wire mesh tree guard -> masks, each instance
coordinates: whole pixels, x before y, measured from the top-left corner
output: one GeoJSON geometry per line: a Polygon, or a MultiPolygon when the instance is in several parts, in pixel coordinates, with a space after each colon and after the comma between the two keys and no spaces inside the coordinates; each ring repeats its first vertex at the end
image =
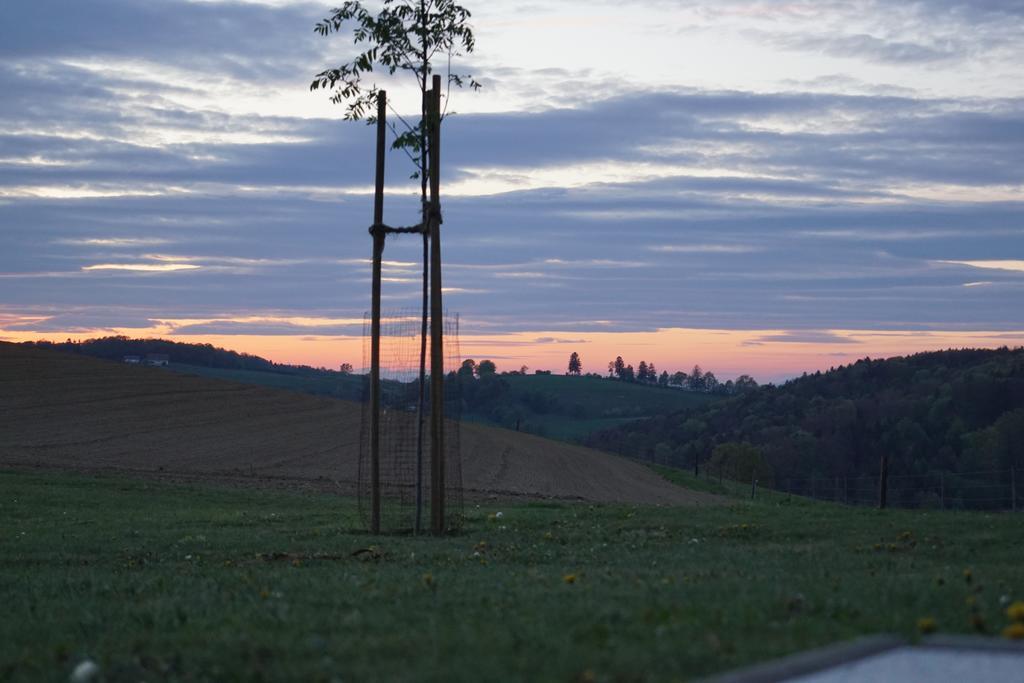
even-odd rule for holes
{"type": "MultiPolygon", "coordinates": [[[[418,424],[420,386],[419,359],[421,335],[419,310],[412,309],[382,312],[380,322],[380,400],[378,453],[379,531],[393,533],[416,532],[424,527],[424,502],[433,499],[433,479],[429,477],[420,454],[431,452],[430,433],[424,433],[425,442],[420,442],[418,424]]],[[[461,384],[456,381],[446,381],[443,406],[445,424],[442,459],[445,509],[445,532],[457,531],[463,523],[462,477],[460,451],[461,384]]],[[[373,491],[370,428],[370,385],[368,377],[363,389],[358,478],[358,499],[361,518],[369,529],[373,517],[373,491]]],[[[444,319],[445,366],[456,369],[461,363],[458,339],[458,315],[446,315],[444,319]]],[[[372,339],[372,317],[367,315],[364,324],[364,367],[369,359],[372,339]]],[[[424,412],[432,411],[429,397],[424,412]]]]}

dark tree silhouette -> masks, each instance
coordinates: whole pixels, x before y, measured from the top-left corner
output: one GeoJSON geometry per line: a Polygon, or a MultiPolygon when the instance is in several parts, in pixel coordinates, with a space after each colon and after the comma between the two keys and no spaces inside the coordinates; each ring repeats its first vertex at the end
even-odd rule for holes
{"type": "Polygon", "coordinates": [[[694,391],[705,391],[704,374],[699,365],[695,365],[690,374],[689,381],[689,388],[694,391]]]}
{"type": "Polygon", "coordinates": [[[578,353],[573,351],[569,358],[568,369],[568,374],[578,376],[581,374],[582,368],[582,363],[578,353]]]}

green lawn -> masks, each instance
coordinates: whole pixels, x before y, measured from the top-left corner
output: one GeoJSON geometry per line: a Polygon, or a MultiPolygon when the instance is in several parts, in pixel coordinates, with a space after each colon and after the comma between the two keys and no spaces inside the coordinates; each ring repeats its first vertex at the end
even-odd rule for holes
{"type": "Polygon", "coordinates": [[[588,416],[614,417],[636,417],[673,412],[687,408],[704,405],[719,398],[719,396],[635,383],[630,383],[586,376],[576,377],[561,375],[505,375],[501,377],[510,384],[513,395],[519,397],[528,392],[545,392],[555,396],[567,406],[578,405],[582,413],[588,416]]]}
{"type": "MultiPolygon", "coordinates": [[[[640,418],[574,418],[563,415],[553,414],[543,415],[529,414],[521,420],[520,431],[552,439],[573,443],[580,443],[588,436],[597,431],[613,428],[640,418]]],[[[465,421],[473,422],[510,429],[510,425],[503,425],[478,414],[472,413],[467,413],[460,416],[465,421]]]]}
{"type": "Polygon", "coordinates": [[[1000,600],[1024,598],[1023,530],[1020,516],[852,509],[814,503],[748,503],[699,509],[542,503],[469,507],[466,532],[452,538],[372,537],[357,531],[353,502],[325,495],[210,488],[67,475],[0,472],[0,680],[64,680],[83,657],[97,661],[106,680],[251,680],[660,681],[692,678],[854,636],[880,632],[914,636],[919,618],[932,617],[942,632],[973,632],[971,617],[991,633],[1006,626],[1000,600]]]}
{"type": "Polygon", "coordinates": [[[358,375],[300,375],[253,370],[215,368],[173,363],[168,368],[172,371],[206,377],[300,392],[358,401],[362,395],[362,377],[358,375]]]}
{"type": "MultiPolygon", "coordinates": [[[[509,384],[509,393],[498,401],[503,407],[516,406],[522,411],[519,427],[522,431],[564,441],[579,442],[595,432],[616,427],[630,421],[704,405],[722,397],[635,383],[629,383],[589,377],[572,377],[561,375],[503,375],[502,379],[509,384]],[[532,411],[530,395],[543,394],[551,400],[552,406],[544,412],[532,411]]],[[[173,363],[168,369],[177,372],[357,401],[362,400],[362,375],[300,375],[249,370],[214,368],[173,363]]],[[[510,417],[503,422],[479,411],[480,406],[469,405],[462,415],[462,419],[505,428],[515,428],[515,420],[510,417]]]]}
{"type": "MultiPolygon", "coordinates": [[[[504,375],[500,378],[509,384],[509,393],[501,399],[502,406],[515,406],[522,412],[519,430],[563,441],[578,442],[598,431],[614,428],[631,421],[700,406],[719,399],[720,396],[591,377],[573,377],[562,375],[504,375]],[[538,402],[530,398],[541,394],[550,399],[551,405],[540,413],[536,408],[538,402]]],[[[463,419],[514,429],[514,419],[509,415],[502,421],[497,421],[490,415],[471,411],[463,414],[463,419]]]]}

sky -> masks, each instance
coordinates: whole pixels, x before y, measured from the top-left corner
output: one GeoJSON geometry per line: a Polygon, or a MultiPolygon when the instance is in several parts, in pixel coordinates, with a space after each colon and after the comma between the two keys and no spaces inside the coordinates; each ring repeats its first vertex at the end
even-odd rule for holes
{"type": "MultiPolygon", "coordinates": [[[[443,134],[442,181],[446,308],[460,317],[462,357],[493,358],[500,370],[527,367],[564,371],[570,352],[580,353],[586,371],[604,372],[614,356],[672,371],[699,364],[723,379],[747,373],[767,382],[854,361],[948,347],[1024,345],[1024,20],[1024,0],[814,1],[797,0],[465,2],[478,40],[474,54],[453,57],[454,71],[474,74],[483,89],[450,92],[443,134]]],[[[354,56],[347,36],[319,37],[312,29],[331,4],[276,1],[9,0],[0,14],[0,340],[73,339],[119,334],[204,342],[289,362],[331,367],[363,364],[363,319],[369,304],[374,132],[309,87],[313,74],[354,56]]],[[[389,238],[385,254],[384,309],[403,315],[418,306],[420,241],[412,236],[389,238]]],[[[385,221],[395,226],[416,223],[416,187],[408,158],[389,153],[385,221]]],[[[413,81],[374,74],[401,114],[419,110],[413,81]]]]}

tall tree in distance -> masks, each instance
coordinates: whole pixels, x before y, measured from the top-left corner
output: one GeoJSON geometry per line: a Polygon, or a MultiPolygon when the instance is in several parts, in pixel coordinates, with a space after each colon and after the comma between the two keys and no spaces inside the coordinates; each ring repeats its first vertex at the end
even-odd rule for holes
{"type": "Polygon", "coordinates": [[[568,374],[578,376],[581,374],[582,368],[582,363],[578,353],[573,351],[569,359],[568,368],[568,374]]]}
{"type": "Polygon", "coordinates": [[[621,356],[617,356],[614,362],[614,373],[620,380],[624,378],[624,373],[626,366],[625,362],[621,356]]]}
{"type": "Polygon", "coordinates": [[[695,365],[690,375],[689,384],[690,389],[694,391],[704,391],[705,389],[704,374],[699,365],[695,365]]]}
{"type": "Polygon", "coordinates": [[[648,368],[647,363],[643,360],[641,360],[637,369],[636,377],[637,381],[642,382],[646,382],[648,378],[648,368]]]}

